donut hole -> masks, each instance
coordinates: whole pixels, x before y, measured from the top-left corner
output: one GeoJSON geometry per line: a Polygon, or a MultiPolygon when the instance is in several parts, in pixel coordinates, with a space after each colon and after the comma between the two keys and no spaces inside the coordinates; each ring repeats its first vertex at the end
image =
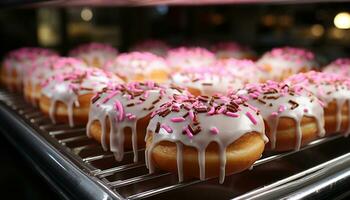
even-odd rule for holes
{"type": "Polygon", "coordinates": [[[325,128],[327,135],[333,135],[338,133],[342,133],[346,132],[348,128],[349,117],[349,102],[347,99],[344,103],[341,108],[338,108],[338,104],[336,100],[333,100],[326,105],[328,106],[324,108],[325,122],[325,128]],[[341,126],[339,131],[337,131],[337,122],[338,124],[337,117],[337,113],[338,109],[341,109],[341,126]]]}
{"type": "MultiPolygon", "coordinates": [[[[274,150],[279,151],[283,151],[292,150],[296,148],[297,142],[297,125],[295,120],[291,118],[287,117],[280,117],[278,123],[276,133],[276,139],[275,146],[274,150]]],[[[301,120],[300,126],[301,130],[301,146],[303,146],[317,138],[319,136],[317,135],[318,131],[317,120],[313,117],[303,116],[301,120]]],[[[270,141],[267,146],[271,150],[271,142],[272,134],[271,129],[266,121],[264,120],[266,134],[270,141]]]]}
{"type": "MultiPolygon", "coordinates": [[[[264,141],[259,133],[251,132],[244,135],[235,141],[226,148],[226,163],[225,167],[226,175],[236,173],[244,170],[250,167],[256,160],[260,158],[265,146],[264,141]]],[[[152,160],[157,168],[167,171],[177,173],[177,146],[174,142],[162,141],[154,146],[152,153],[152,160]]],[[[220,158],[219,145],[215,142],[211,142],[207,147],[205,151],[205,178],[214,177],[218,177],[220,173],[220,158]]],[[[199,178],[200,174],[197,148],[184,145],[182,154],[183,162],[183,171],[184,177],[195,177],[199,178]]],[[[146,139],[148,148],[151,145],[153,137],[153,133],[149,133],[146,139]]]]}

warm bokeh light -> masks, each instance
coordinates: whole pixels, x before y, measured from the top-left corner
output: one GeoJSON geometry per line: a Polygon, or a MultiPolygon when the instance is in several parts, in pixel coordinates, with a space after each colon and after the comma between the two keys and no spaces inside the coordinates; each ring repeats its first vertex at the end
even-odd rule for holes
{"type": "Polygon", "coordinates": [[[313,25],[312,25],[310,30],[312,35],[316,37],[320,37],[324,34],[324,30],[325,31],[323,26],[319,24],[315,24],[313,25]]]}
{"type": "Polygon", "coordinates": [[[86,21],[90,21],[93,17],[93,13],[91,9],[89,8],[83,8],[80,15],[83,20],[86,21]]]}
{"type": "Polygon", "coordinates": [[[334,19],[334,23],[335,27],[337,27],[339,29],[349,29],[350,27],[350,14],[347,12],[341,12],[337,14],[334,19]]]}

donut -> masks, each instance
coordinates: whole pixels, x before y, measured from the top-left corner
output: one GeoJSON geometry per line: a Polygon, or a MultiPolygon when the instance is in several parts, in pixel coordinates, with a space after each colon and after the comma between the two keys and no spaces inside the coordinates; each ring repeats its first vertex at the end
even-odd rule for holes
{"type": "Polygon", "coordinates": [[[123,81],[113,74],[105,72],[97,68],[75,68],[73,71],[54,75],[42,83],[42,94],[39,101],[39,107],[42,112],[50,117],[53,123],[59,122],[68,123],[72,127],[76,125],[87,124],[90,105],[90,100],[94,95],[95,93],[100,91],[107,87],[110,87],[116,84],[122,83],[123,81]]]}
{"type": "Polygon", "coordinates": [[[220,183],[223,183],[225,175],[240,172],[250,167],[261,156],[267,139],[264,133],[264,123],[262,117],[254,110],[249,107],[244,106],[244,100],[239,98],[233,101],[224,96],[212,96],[214,97],[201,96],[196,98],[183,96],[176,100],[167,103],[153,113],[149,126],[147,128],[145,157],[146,155],[146,164],[151,174],[157,169],[173,172],[178,174],[179,181],[181,181],[186,177],[196,177],[202,180],[211,177],[219,177],[220,183]]]}
{"type": "Polygon", "coordinates": [[[18,92],[22,92],[23,87],[23,79],[26,74],[27,70],[31,67],[32,63],[37,62],[35,63],[43,62],[49,57],[58,55],[53,51],[46,49],[34,47],[24,47],[12,51],[7,54],[2,64],[1,73],[1,81],[5,86],[5,87],[11,91],[18,92]]]}
{"type": "Polygon", "coordinates": [[[167,60],[169,64],[173,71],[183,71],[188,69],[195,68],[205,67],[211,65],[216,60],[214,54],[208,50],[200,47],[180,47],[178,48],[172,49],[168,51],[167,60]]]}
{"type": "Polygon", "coordinates": [[[256,59],[256,55],[249,47],[245,46],[242,45],[235,42],[220,42],[212,46],[211,50],[215,53],[217,59],[227,59],[231,58],[238,59],[247,59],[254,60],[256,59]]]}
{"type": "Polygon", "coordinates": [[[236,90],[243,87],[244,83],[242,79],[237,78],[232,75],[228,74],[229,72],[223,68],[215,67],[204,67],[202,68],[196,68],[187,70],[182,72],[178,72],[171,76],[171,81],[173,84],[183,88],[186,88],[191,94],[195,96],[204,95],[209,96],[217,94],[226,94],[232,90],[236,90]]]}
{"type": "Polygon", "coordinates": [[[239,60],[234,58],[228,58],[230,59],[219,60],[215,62],[214,66],[221,69],[227,74],[241,80],[245,83],[254,83],[263,82],[267,79],[268,75],[269,74],[254,62],[252,60],[244,59],[239,60]]]}
{"type": "Polygon", "coordinates": [[[267,149],[278,151],[298,150],[303,146],[319,137],[323,137],[325,133],[324,126],[324,114],[322,105],[322,102],[310,92],[300,86],[289,86],[288,84],[271,81],[267,81],[266,83],[256,84],[247,84],[244,89],[237,91],[236,95],[246,99],[249,104],[255,109],[259,111],[264,120],[266,134],[270,141],[267,145],[267,149]]]}
{"type": "Polygon", "coordinates": [[[92,42],[94,43],[91,43],[83,44],[73,49],[69,52],[69,56],[77,58],[82,60],[89,66],[100,68],[104,66],[107,62],[113,59],[117,56],[118,52],[115,48],[108,44],[92,42]]]}
{"type": "Polygon", "coordinates": [[[131,52],[129,53],[125,53],[121,54],[111,61],[107,63],[104,67],[105,70],[112,72],[116,74],[120,77],[127,82],[140,81],[150,80],[159,83],[163,83],[168,81],[169,77],[170,71],[167,64],[163,58],[147,52],[131,52]]]}
{"type": "Polygon", "coordinates": [[[133,46],[130,50],[131,51],[145,52],[149,52],[158,56],[164,57],[166,56],[168,51],[171,48],[163,41],[159,40],[149,39],[150,40],[145,40],[138,43],[133,46]]]}
{"type": "Polygon", "coordinates": [[[184,92],[178,89],[166,88],[150,81],[146,82],[134,82],[126,84],[121,84],[113,88],[110,88],[103,92],[98,93],[92,98],[89,115],[89,120],[87,124],[87,136],[93,138],[101,143],[104,150],[109,150],[114,153],[116,160],[119,161],[123,160],[124,149],[133,149],[134,155],[134,162],[138,162],[138,155],[137,153],[138,147],[144,147],[145,145],[144,139],[146,134],[146,129],[149,122],[151,113],[161,105],[173,99],[177,95],[184,94],[184,92]]]}
{"type": "Polygon", "coordinates": [[[339,58],[329,64],[325,67],[324,67],[322,71],[324,72],[340,74],[344,76],[350,76],[350,58],[339,58]]]}
{"type": "Polygon", "coordinates": [[[306,72],[315,68],[318,66],[315,60],[315,55],[310,51],[304,49],[291,47],[284,47],[280,48],[275,48],[270,51],[265,53],[261,58],[257,60],[257,65],[261,67],[270,74],[269,79],[277,81],[281,81],[294,74],[301,72],[306,72]]]}
{"type": "Polygon", "coordinates": [[[325,130],[327,135],[342,133],[346,136],[350,134],[350,80],[343,76],[332,73],[311,71],[307,73],[301,73],[293,76],[287,79],[286,82],[296,85],[301,85],[305,88],[311,92],[316,96],[325,104],[324,108],[325,130]]]}
{"type": "Polygon", "coordinates": [[[41,61],[38,62],[36,61],[33,63],[31,68],[29,69],[28,76],[24,76],[23,85],[23,91],[25,99],[29,102],[34,106],[38,106],[38,103],[41,96],[41,83],[53,76],[59,74],[64,73],[68,73],[75,70],[73,69],[88,67],[83,62],[79,60],[74,58],[66,57],[51,56],[43,62],[41,61]]]}

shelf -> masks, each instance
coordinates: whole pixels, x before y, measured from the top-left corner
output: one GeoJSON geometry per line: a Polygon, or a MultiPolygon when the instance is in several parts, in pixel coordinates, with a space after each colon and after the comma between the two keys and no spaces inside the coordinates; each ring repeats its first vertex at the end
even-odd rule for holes
{"type": "Polygon", "coordinates": [[[294,4],[311,3],[342,2],[346,2],[346,0],[336,0],[332,1],[328,0],[40,0],[16,0],[12,1],[8,0],[6,1],[0,2],[0,6],[7,6],[42,7],[51,6],[55,7],[88,6],[146,6],[169,5],[182,5],[186,6],[205,5],[212,5],[235,4],[294,4]]]}

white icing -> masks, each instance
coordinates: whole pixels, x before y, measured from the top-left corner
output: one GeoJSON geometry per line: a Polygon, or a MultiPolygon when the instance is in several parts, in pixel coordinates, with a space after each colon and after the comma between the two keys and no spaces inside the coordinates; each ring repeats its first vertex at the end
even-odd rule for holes
{"type": "MultiPolygon", "coordinates": [[[[200,179],[205,180],[205,152],[208,145],[212,142],[216,142],[219,146],[220,170],[220,183],[223,183],[225,177],[226,155],[226,148],[235,141],[245,134],[251,132],[259,132],[266,143],[268,141],[264,133],[264,123],[262,118],[249,107],[239,106],[240,110],[234,113],[240,115],[237,117],[231,117],[224,114],[219,114],[209,115],[206,111],[203,113],[197,113],[198,126],[194,125],[190,114],[186,116],[184,121],[180,122],[173,122],[171,118],[178,117],[182,117],[189,112],[198,112],[192,107],[189,111],[182,106],[190,107],[196,104],[196,106],[209,105],[208,103],[202,103],[198,101],[193,104],[181,100],[176,103],[163,106],[151,120],[147,130],[147,134],[152,134],[153,138],[152,142],[145,150],[146,164],[149,169],[150,173],[154,173],[154,164],[152,158],[152,152],[154,147],[159,143],[163,141],[169,141],[175,143],[177,147],[177,166],[179,181],[183,181],[183,145],[196,148],[198,152],[198,163],[200,171],[200,179]],[[199,126],[201,127],[200,132],[191,137],[187,134],[183,134],[183,130],[190,124],[194,130],[199,126]],[[163,118],[161,115],[162,111],[170,108],[177,104],[180,108],[179,112],[171,112],[163,118]],[[158,123],[167,125],[172,129],[172,133],[168,133],[166,129],[161,127],[158,133],[156,132],[158,123]],[[246,116],[247,111],[251,113],[257,124],[255,124],[246,116]],[[214,126],[220,133],[214,134],[210,131],[214,126]]],[[[230,102],[226,97],[216,101],[212,105],[216,108],[220,103],[224,103],[223,107],[230,102]]]]}
{"type": "Polygon", "coordinates": [[[104,66],[107,62],[112,60],[113,59],[117,56],[118,52],[116,49],[109,45],[100,43],[90,43],[88,44],[84,44],[72,50],[69,54],[70,56],[75,57],[84,61],[87,65],[96,67],[100,67],[104,66]]]}
{"type": "Polygon", "coordinates": [[[184,73],[176,73],[171,77],[172,82],[176,85],[187,88],[191,88],[196,89],[200,91],[201,95],[208,95],[210,96],[216,94],[226,94],[230,91],[239,89],[239,88],[243,87],[244,83],[240,79],[229,76],[222,76],[218,74],[208,73],[182,72],[184,73]]]}
{"type": "Polygon", "coordinates": [[[291,88],[283,83],[269,82],[265,84],[255,84],[247,85],[244,90],[237,91],[237,95],[242,95],[249,98],[248,102],[259,110],[262,116],[270,129],[271,136],[270,140],[272,149],[276,148],[276,135],[278,131],[277,128],[281,117],[289,118],[295,121],[296,138],[294,150],[300,150],[302,138],[301,123],[303,116],[314,118],[317,124],[318,136],[322,137],[325,133],[324,128],[324,122],[323,107],[315,96],[300,87],[296,88],[291,88]],[[293,108],[293,102],[298,103],[297,107],[293,108]]]}
{"type": "MultiPolygon", "coordinates": [[[[335,74],[311,71],[307,73],[298,74],[289,78],[286,82],[297,85],[301,85],[318,97],[325,105],[326,108],[329,103],[335,101],[337,106],[336,115],[336,132],[340,132],[341,128],[342,118],[342,109],[346,102],[348,104],[348,108],[350,108],[350,81],[345,77],[339,76],[335,74]]],[[[344,134],[347,136],[350,134],[350,120],[349,118],[348,128],[344,134]]],[[[348,115],[350,117],[350,109],[348,115]]]]}
{"type": "Polygon", "coordinates": [[[175,69],[186,70],[186,69],[197,68],[208,66],[215,62],[215,55],[209,51],[205,49],[197,47],[192,47],[188,48],[184,47],[180,47],[175,49],[169,50],[167,58],[167,60],[170,66],[175,69]]]}
{"type": "Polygon", "coordinates": [[[318,66],[317,65],[313,53],[303,49],[294,48],[288,47],[282,48],[276,48],[266,53],[257,61],[257,65],[265,69],[272,68],[269,71],[269,78],[273,80],[279,80],[284,73],[289,72],[295,74],[299,72],[303,69],[310,70],[318,66]]]}
{"type": "Polygon", "coordinates": [[[94,68],[75,68],[73,73],[71,72],[67,73],[57,74],[46,81],[43,85],[42,94],[49,98],[51,103],[49,113],[51,119],[55,124],[55,120],[56,106],[57,102],[61,102],[65,104],[67,108],[69,124],[71,127],[74,126],[73,115],[73,107],[79,107],[78,97],[85,94],[92,94],[102,90],[103,88],[122,82],[119,78],[110,74],[106,73],[101,70],[94,68]]]}
{"type": "MultiPolygon", "coordinates": [[[[142,119],[147,116],[160,106],[171,99],[174,94],[181,94],[176,90],[170,89],[166,89],[162,87],[148,87],[147,84],[143,86],[137,85],[137,90],[141,90],[142,94],[131,99],[128,92],[119,89],[99,94],[99,98],[95,103],[91,103],[89,116],[89,120],[87,124],[87,134],[90,138],[90,127],[94,121],[98,121],[101,126],[101,143],[104,150],[108,150],[106,127],[106,120],[108,117],[110,124],[110,143],[109,150],[114,153],[116,160],[120,162],[123,158],[124,152],[124,129],[128,127],[131,128],[132,140],[132,146],[134,154],[134,162],[138,162],[137,145],[138,135],[136,127],[138,120],[142,119]],[[124,112],[119,112],[119,109],[115,107],[118,100],[122,106],[124,112]],[[141,102],[140,98],[144,98],[145,100],[141,102]],[[123,119],[119,118],[122,113],[123,119]],[[130,104],[135,104],[131,106],[127,106],[130,104]],[[131,119],[127,116],[133,116],[131,119]],[[145,98],[145,90],[147,94],[145,98]],[[115,96],[109,96],[113,94],[115,96]]],[[[133,84],[139,84],[137,83],[130,83],[126,88],[133,84]]]]}
{"type": "Polygon", "coordinates": [[[45,60],[49,57],[58,55],[55,52],[45,49],[33,47],[24,47],[26,48],[21,48],[10,52],[7,56],[4,61],[4,65],[7,77],[12,77],[13,72],[16,72],[17,76],[15,80],[17,89],[21,89],[23,82],[23,80],[28,71],[32,66],[33,63],[40,63],[45,62],[45,60]]]}
{"type": "Polygon", "coordinates": [[[151,73],[156,70],[160,70],[168,73],[170,72],[166,62],[163,58],[147,52],[133,52],[121,54],[116,58],[105,65],[104,69],[111,72],[115,73],[118,75],[127,79],[127,81],[132,81],[136,79],[136,76],[140,75],[145,76],[145,79],[149,79],[151,73]]]}
{"type": "Polygon", "coordinates": [[[29,75],[24,77],[24,85],[26,85],[30,84],[32,89],[33,102],[31,104],[36,105],[35,99],[39,99],[41,95],[41,93],[36,93],[35,88],[48,79],[53,76],[57,74],[63,74],[73,72],[75,69],[87,67],[82,61],[73,58],[65,57],[51,56],[53,57],[50,57],[45,60],[44,59],[37,61],[34,62],[32,67],[29,71],[28,74],[29,75]]]}

